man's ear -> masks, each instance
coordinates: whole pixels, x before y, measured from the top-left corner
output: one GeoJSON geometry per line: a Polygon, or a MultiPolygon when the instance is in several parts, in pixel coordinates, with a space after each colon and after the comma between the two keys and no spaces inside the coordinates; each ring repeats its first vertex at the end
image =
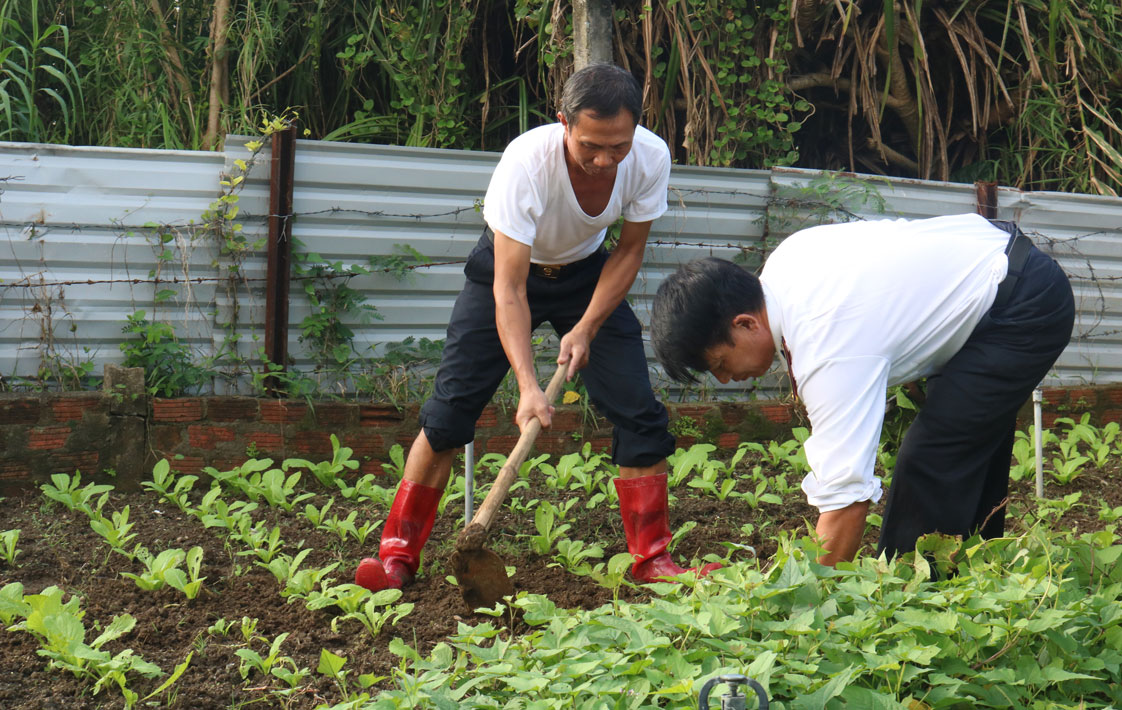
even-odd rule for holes
{"type": "Polygon", "coordinates": [[[749,313],[740,313],[733,317],[731,323],[731,327],[742,327],[751,331],[760,327],[761,327],[761,320],[756,316],[749,313]]]}
{"type": "Polygon", "coordinates": [[[568,124],[562,112],[558,111],[556,115],[558,120],[567,130],[568,124]]]}

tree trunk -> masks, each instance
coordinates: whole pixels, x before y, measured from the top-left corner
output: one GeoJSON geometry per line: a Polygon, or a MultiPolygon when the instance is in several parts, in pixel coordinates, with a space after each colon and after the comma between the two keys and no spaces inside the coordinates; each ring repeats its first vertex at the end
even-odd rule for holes
{"type": "Polygon", "coordinates": [[[215,0],[215,8],[211,26],[210,56],[211,60],[211,79],[210,83],[207,130],[202,142],[202,150],[209,150],[216,146],[222,108],[226,92],[227,70],[225,55],[229,25],[228,18],[230,7],[230,0],[215,0]]]}

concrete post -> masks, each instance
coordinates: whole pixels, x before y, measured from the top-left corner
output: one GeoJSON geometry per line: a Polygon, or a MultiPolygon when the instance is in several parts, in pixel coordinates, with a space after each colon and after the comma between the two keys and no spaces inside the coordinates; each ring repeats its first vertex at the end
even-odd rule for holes
{"type": "Polygon", "coordinates": [[[613,26],[611,0],[574,0],[573,7],[574,57],[575,69],[578,70],[590,64],[613,62],[612,30],[613,26]]]}

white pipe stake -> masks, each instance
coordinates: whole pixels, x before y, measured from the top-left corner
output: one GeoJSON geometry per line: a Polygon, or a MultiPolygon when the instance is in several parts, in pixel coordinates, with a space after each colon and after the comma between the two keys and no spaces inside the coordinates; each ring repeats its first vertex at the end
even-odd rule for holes
{"type": "Polygon", "coordinates": [[[474,464],[474,441],[466,443],[464,452],[465,470],[465,497],[464,508],[465,512],[464,519],[466,528],[473,516],[473,486],[474,464]]]}
{"type": "Polygon", "coordinates": [[[1032,394],[1032,398],[1034,411],[1034,436],[1036,487],[1036,496],[1042,499],[1044,495],[1043,486],[1043,446],[1042,423],[1042,390],[1039,388],[1035,388],[1032,394]]]}

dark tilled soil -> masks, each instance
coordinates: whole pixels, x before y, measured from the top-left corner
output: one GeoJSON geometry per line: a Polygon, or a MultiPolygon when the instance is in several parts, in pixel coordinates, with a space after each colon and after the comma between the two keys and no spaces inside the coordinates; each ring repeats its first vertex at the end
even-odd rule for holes
{"type": "MultiPolygon", "coordinates": [[[[386,683],[401,659],[387,650],[395,636],[423,654],[456,632],[458,624],[489,620],[516,634],[525,630],[517,620],[477,616],[465,607],[457,588],[446,579],[463,508],[449,509],[437,521],[418,582],[405,589],[402,601],[416,604],[411,614],[373,638],[355,621],[342,622],[333,630],[329,611],[308,611],[302,602],[286,603],[272,574],[224,546],[222,537],[150,493],[113,493],[105,513],[129,506],[137,541],[152,549],[203,547],[205,589],[190,602],[176,590],[143,591],[119,572],[140,572],[138,565],[113,552],[90,527],[87,518],[32,493],[0,501],[0,530],[21,529],[15,567],[0,561],[0,586],[18,580],[30,594],[53,584],[80,598],[89,643],[116,616],[128,612],[138,620],[133,631],[103,648],[115,654],[127,648],[169,673],[191,653],[189,668],[171,688],[155,698],[164,707],[200,710],[255,706],[303,709],[341,701],[335,682],[316,672],[322,648],[346,658],[352,688],[360,673],[382,678],[371,691],[386,683]],[[248,647],[241,630],[243,617],[256,620],[255,639],[248,646],[263,655],[278,634],[289,633],[279,652],[310,672],[292,693],[281,696],[282,681],[256,674],[241,678],[237,650],[248,647]],[[207,630],[220,620],[232,621],[227,635],[207,630]]],[[[757,510],[739,501],[721,502],[683,486],[675,490],[670,512],[672,529],[694,520],[696,525],[678,544],[674,554],[681,561],[729,553],[724,542],[753,547],[763,565],[775,552],[778,531],[804,532],[816,516],[796,489],[781,505],[762,504],[757,510]]],[[[122,708],[125,702],[114,684],[92,696],[92,681],[49,667],[34,637],[22,631],[0,631],[0,707],[12,710],[122,708]]],[[[529,552],[528,536],[534,532],[532,514],[517,517],[504,508],[493,526],[488,546],[516,568],[515,589],[545,595],[560,607],[593,609],[611,600],[611,591],[529,552]]],[[[267,510],[254,514],[281,525],[290,554],[298,542],[312,549],[304,567],[340,563],[332,577],[349,582],[357,559],[376,550],[378,531],[364,545],[313,529],[301,515],[267,510]]],[[[1066,512],[1057,526],[1076,531],[1101,530],[1100,506],[1122,506],[1117,470],[1089,470],[1066,487],[1049,483],[1046,495],[1054,499],[1082,490],[1081,504],[1066,512]]],[[[604,560],[626,550],[618,512],[603,506],[587,511],[582,502],[572,508],[565,522],[571,525],[567,537],[605,546],[604,560]]],[[[1011,530],[1025,524],[1020,512],[1031,507],[1032,483],[1013,483],[1011,530]]],[[[341,516],[358,509],[358,520],[383,519],[386,511],[336,498],[332,511],[341,516]]],[[[129,687],[144,697],[163,681],[129,678],[129,687]]],[[[643,599],[643,589],[624,587],[623,599],[643,599]]],[[[749,561],[752,552],[739,548],[731,554],[734,561],[749,561]]],[[[875,549],[876,530],[868,531],[866,551],[875,549]]],[[[323,490],[313,483],[318,505],[327,500],[323,490]]]]}

